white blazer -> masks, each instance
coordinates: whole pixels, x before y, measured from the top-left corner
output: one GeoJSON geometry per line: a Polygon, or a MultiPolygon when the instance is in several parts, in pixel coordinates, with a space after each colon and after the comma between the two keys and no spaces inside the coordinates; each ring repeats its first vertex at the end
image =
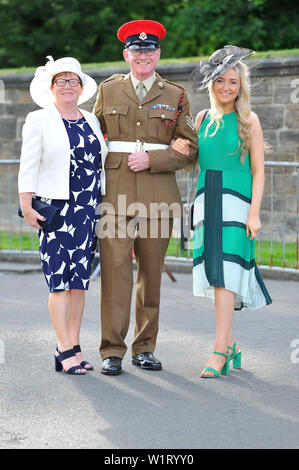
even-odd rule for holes
{"type": "MultiPolygon", "coordinates": [[[[70,144],[67,132],[61,117],[55,105],[51,107],[31,112],[27,115],[22,134],[23,139],[22,144],[18,182],[19,193],[28,192],[34,193],[38,196],[53,199],[69,199],[70,195],[69,183],[70,165],[70,144]]],[[[100,127],[100,123],[95,115],[80,108],[80,111],[100,141],[101,147],[102,170],[100,174],[101,189],[101,193],[105,195],[105,171],[104,166],[107,153],[107,148],[100,127]]]]}

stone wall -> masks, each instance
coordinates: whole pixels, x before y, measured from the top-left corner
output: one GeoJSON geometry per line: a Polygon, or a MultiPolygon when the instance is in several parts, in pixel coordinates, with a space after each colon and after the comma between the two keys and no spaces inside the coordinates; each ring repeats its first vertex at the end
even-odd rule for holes
{"type": "MultiPolygon", "coordinates": [[[[299,57],[292,58],[253,60],[249,61],[252,78],[252,107],[260,118],[265,138],[272,148],[272,153],[265,156],[267,160],[295,162],[299,160],[299,57]]],[[[29,92],[29,85],[33,74],[12,74],[0,76],[4,83],[5,89],[5,102],[0,104],[0,159],[12,159],[19,158],[21,145],[21,131],[27,113],[38,108],[32,101],[29,92]]],[[[274,169],[273,179],[275,196],[274,201],[274,207],[277,212],[275,232],[280,233],[282,220],[284,221],[286,232],[290,233],[294,231],[297,211],[296,188],[297,181],[294,170],[274,169]],[[287,214],[283,214],[286,208],[287,214]]],[[[207,91],[195,94],[189,79],[190,73],[197,64],[186,63],[177,65],[160,66],[157,70],[165,78],[183,85],[188,93],[193,117],[202,109],[209,107],[207,91]]],[[[11,167],[11,175],[7,175],[8,169],[0,165],[0,203],[2,210],[2,224],[5,217],[3,212],[7,201],[7,193],[10,192],[13,204],[17,204],[17,194],[16,179],[17,167],[11,167]]],[[[263,203],[263,220],[268,231],[273,230],[269,227],[271,200],[270,194],[271,188],[271,178],[267,176],[266,181],[265,195],[263,203]]],[[[114,73],[127,73],[128,69],[125,64],[122,68],[109,68],[87,71],[99,83],[114,73]]],[[[181,171],[176,174],[183,198],[186,198],[190,185],[190,175],[181,171]]],[[[94,99],[83,105],[84,109],[91,110],[94,99]]]]}

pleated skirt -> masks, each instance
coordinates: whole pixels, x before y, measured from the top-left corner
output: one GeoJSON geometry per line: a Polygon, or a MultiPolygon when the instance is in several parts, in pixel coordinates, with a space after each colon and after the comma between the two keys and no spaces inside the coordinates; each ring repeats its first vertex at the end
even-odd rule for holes
{"type": "Polygon", "coordinates": [[[199,176],[196,197],[194,205],[193,271],[193,295],[214,299],[214,287],[222,287],[234,293],[235,301],[235,310],[241,310],[245,307],[256,309],[271,303],[271,298],[264,283],[255,261],[255,240],[250,240],[246,235],[246,224],[251,203],[252,177],[249,172],[242,172],[211,170],[203,170],[199,176]]]}

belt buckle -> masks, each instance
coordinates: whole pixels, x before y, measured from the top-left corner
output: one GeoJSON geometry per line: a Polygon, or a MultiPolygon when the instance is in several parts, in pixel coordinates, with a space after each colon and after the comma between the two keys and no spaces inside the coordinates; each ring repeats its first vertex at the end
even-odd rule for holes
{"type": "Polygon", "coordinates": [[[136,141],[136,148],[135,152],[142,151],[144,151],[144,142],[140,141],[136,141]]]}

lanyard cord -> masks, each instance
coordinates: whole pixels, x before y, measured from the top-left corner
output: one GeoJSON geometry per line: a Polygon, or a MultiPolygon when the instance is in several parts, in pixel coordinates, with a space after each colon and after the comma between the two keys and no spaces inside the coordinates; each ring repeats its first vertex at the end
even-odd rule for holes
{"type": "Polygon", "coordinates": [[[178,110],[174,119],[169,123],[164,120],[166,119],[163,119],[161,120],[163,124],[167,127],[172,127],[176,122],[178,118],[182,111],[182,104],[185,92],[185,91],[183,88],[182,93],[179,102],[178,106],[178,110]]]}

